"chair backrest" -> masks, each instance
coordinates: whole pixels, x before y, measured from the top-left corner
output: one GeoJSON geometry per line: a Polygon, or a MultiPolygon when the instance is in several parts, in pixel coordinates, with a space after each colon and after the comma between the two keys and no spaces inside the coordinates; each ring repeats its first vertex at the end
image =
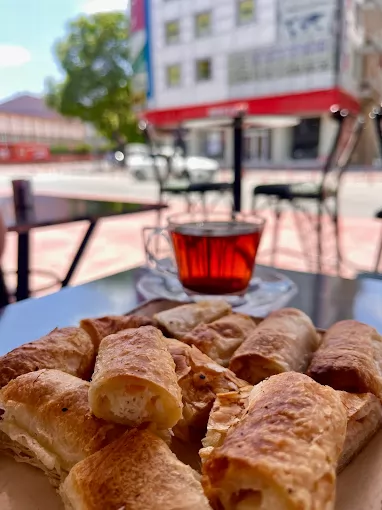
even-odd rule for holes
{"type": "Polygon", "coordinates": [[[327,159],[323,168],[321,184],[322,190],[330,188],[331,192],[337,193],[340,183],[341,178],[348,167],[361,136],[364,126],[364,118],[360,115],[354,115],[346,110],[340,109],[336,106],[332,106],[331,111],[332,117],[338,122],[338,129],[327,159]]]}
{"type": "MultiPolygon", "coordinates": [[[[174,173],[174,158],[176,154],[176,150],[174,148],[173,152],[165,153],[158,148],[154,138],[154,130],[152,126],[145,122],[140,122],[139,127],[143,134],[146,143],[150,149],[150,154],[153,164],[154,176],[159,185],[160,189],[162,189],[170,179],[176,177],[174,173]]],[[[188,172],[183,168],[183,175],[190,179],[188,172]]]]}

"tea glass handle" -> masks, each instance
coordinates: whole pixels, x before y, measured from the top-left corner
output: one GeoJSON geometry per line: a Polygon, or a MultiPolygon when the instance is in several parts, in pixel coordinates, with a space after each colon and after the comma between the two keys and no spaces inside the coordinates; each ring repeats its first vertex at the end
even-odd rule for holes
{"type": "Polygon", "coordinates": [[[143,236],[146,259],[147,264],[150,268],[171,276],[176,276],[176,269],[172,253],[172,244],[168,233],[166,229],[157,227],[158,228],[146,227],[143,230],[143,236]],[[163,259],[159,258],[159,256],[155,251],[155,242],[159,243],[160,238],[163,238],[167,242],[170,249],[171,259],[167,258],[163,259]]]}

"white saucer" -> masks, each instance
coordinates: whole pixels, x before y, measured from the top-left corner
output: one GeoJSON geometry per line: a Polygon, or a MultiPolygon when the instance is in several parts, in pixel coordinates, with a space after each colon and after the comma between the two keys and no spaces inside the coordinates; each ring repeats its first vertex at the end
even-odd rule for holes
{"type": "Polygon", "coordinates": [[[143,298],[149,300],[157,298],[165,298],[185,302],[196,301],[202,299],[214,299],[218,298],[230,301],[235,310],[259,317],[265,316],[272,311],[284,307],[297,294],[298,290],[296,285],[292,280],[272,269],[261,267],[256,269],[255,274],[245,295],[240,301],[239,306],[235,306],[235,301],[230,300],[231,296],[189,296],[184,290],[180,282],[176,276],[160,275],[156,272],[147,272],[141,276],[137,284],[137,289],[143,298]]]}

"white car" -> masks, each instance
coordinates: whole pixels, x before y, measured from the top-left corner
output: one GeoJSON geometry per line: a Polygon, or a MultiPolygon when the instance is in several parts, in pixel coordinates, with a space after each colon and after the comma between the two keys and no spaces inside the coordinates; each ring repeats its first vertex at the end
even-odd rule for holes
{"type": "Polygon", "coordinates": [[[150,154],[149,149],[146,145],[140,144],[128,144],[126,151],[126,166],[133,176],[139,180],[157,180],[157,171],[162,177],[166,177],[167,167],[167,158],[172,156],[172,177],[179,178],[183,178],[189,175],[191,182],[213,182],[219,168],[219,163],[210,158],[193,156],[185,157],[175,151],[170,147],[163,147],[158,151],[158,155],[153,158],[150,154]]]}

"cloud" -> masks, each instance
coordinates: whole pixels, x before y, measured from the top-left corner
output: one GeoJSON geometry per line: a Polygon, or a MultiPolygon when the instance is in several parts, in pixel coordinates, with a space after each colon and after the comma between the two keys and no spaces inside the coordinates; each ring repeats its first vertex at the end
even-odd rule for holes
{"type": "Polygon", "coordinates": [[[126,11],[128,6],[128,0],[85,0],[82,6],[82,11],[88,14],[92,14],[100,12],[122,11],[126,11]]]}
{"type": "Polygon", "coordinates": [[[0,68],[13,67],[18,67],[23,65],[31,60],[31,55],[29,51],[25,48],[21,46],[14,45],[0,44],[0,68]]]}

